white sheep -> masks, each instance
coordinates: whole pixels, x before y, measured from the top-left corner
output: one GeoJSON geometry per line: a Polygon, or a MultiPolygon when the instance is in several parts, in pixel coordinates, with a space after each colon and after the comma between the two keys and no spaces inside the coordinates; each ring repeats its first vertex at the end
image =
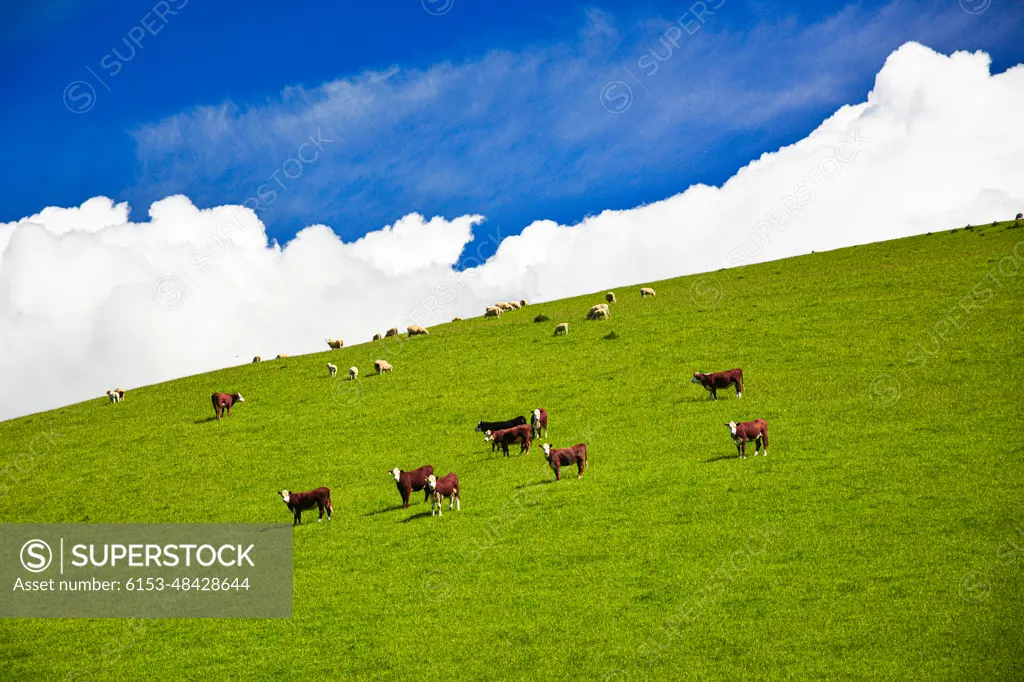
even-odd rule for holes
{"type": "Polygon", "coordinates": [[[327,365],[326,365],[330,375],[332,378],[336,376],[338,369],[335,365],[331,363],[327,363],[327,365]]]}
{"type": "Polygon", "coordinates": [[[651,288],[645,287],[640,289],[641,298],[649,296],[652,297],[656,296],[656,292],[651,288]]]}
{"type": "Polygon", "coordinates": [[[358,368],[353,366],[349,368],[350,380],[355,380],[358,376],[358,368]]]}
{"type": "Polygon", "coordinates": [[[569,326],[568,323],[561,323],[556,326],[554,334],[555,336],[562,335],[568,335],[569,326]]]}

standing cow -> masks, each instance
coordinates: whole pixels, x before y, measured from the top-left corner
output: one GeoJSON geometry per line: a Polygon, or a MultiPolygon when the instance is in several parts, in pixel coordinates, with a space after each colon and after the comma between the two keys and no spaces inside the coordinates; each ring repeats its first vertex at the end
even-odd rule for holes
{"type": "Polygon", "coordinates": [[[488,430],[485,437],[485,441],[496,442],[500,444],[505,456],[509,456],[508,445],[519,443],[521,446],[520,454],[525,454],[529,452],[532,440],[532,434],[533,428],[529,425],[526,424],[507,429],[495,431],[488,430]]]}
{"type": "Polygon", "coordinates": [[[306,492],[290,492],[286,489],[278,492],[289,509],[294,513],[293,526],[301,524],[301,512],[318,507],[319,513],[318,522],[322,521],[325,509],[330,522],[333,512],[331,500],[329,487],[322,487],[306,492]]]}
{"type": "Polygon", "coordinates": [[[424,490],[425,494],[424,501],[428,499],[430,492],[427,488],[427,483],[428,477],[433,476],[434,470],[431,465],[425,465],[407,472],[403,471],[396,467],[388,472],[394,479],[403,501],[403,508],[408,508],[410,499],[412,492],[424,490]]]}
{"type": "Polygon", "coordinates": [[[550,445],[546,443],[542,445],[545,456],[549,464],[556,475],[556,481],[560,481],[560,471],[561,467],[576,464],[578,471],[578,478],[582,478],[582,475],[587,466],[587,446],[583,443],[579,443],[569,448],[556,449],[552,449],[550,445]]]}
{"type": "Polygon", "coordinates": [[[532,434],[534,438],[543,437],[547,437],[548,427],[548,413],[546,409],[542,408],[535,408],[531,415],[531,425],[533,430],[532,434]]]}
{"type": "Polygon", "coordinates": [[[212,395],[212,403],[215,410],[216,419],[219,420],[226,409],[228,417],[230,414],[232,404],[244,402],[244,399],[240,393],[234,393],[230,394],[217,392],[212,395]]]}
{"type": "Polygon", "coordinates": [[[431,514],[433,517],[436,504],[437,515],[441,517],[442,513],[441,504],[444,498],[448,497],[450,501],[450,511],[453,507],[457,510],[461,510],[461,491],[457,475],[453,472],[449,472],[447,475],[439,479],[432,475],[428,476],[428,488],[431,494],[431,514]]]}
{"type": "Polygon", "coordinates": [[[743,373],[741,369],[736,368],[727,371],[717,372],[706,374],[698,372],[694,373],[691,383],[700,383],[709,393],[709,399],[713,400],[717,399],[717,389],[727,388],[732,385],[736,387],[737,398],[741,398],[743,389],[743,373]]]}
{"type": "Polygon", "coordinates": [[[768,438],[768,425],[765,419],[758,419],[753,421],[738,423],[732,421],[726,424],[736,445],[739,457],[746,458],[745,449],[747,441],[755,441],[755,457],[763,442],[764,456],[767,456],[768,438]]]}
{"type": "MultiPolygon", "coordinates": [[[[497,431],[527,424],[526,418],[522,416],[517,417],[509,420],[488,422],[489,421],[479,421],[474,430],[480,432],[497,431]]],[[[499,445],[497,441],[492,441],[492,453],[499,445]]]]}

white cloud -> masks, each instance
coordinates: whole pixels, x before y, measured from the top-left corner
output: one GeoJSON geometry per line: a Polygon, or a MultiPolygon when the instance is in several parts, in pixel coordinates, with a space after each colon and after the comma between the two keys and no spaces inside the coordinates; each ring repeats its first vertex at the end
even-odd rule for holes
{"type": "Polygon", "coordinates": [[[484,304],[511,298],[550,299],[627,284],[1010,217],[1024,208],[1024,131],[1015,121],[1024,104],[1024,66],[993,76],[985,53],[941,55],[911,42],[889,56],[866,103],[843,107],[805,139],[751,162],[720,188],[696,186],[663,201],[626,211],[610,211],[568,227],[543,220],[504,240],[492,259],[462,274],[452,270],[481,216],[428,220],[414,214],[352,243],[344,243],[325,225],[310,226],[282,247],[268,242],[263,226],[251,210],[230,205],[200,211],[183,195],[154,202],[147,222],[130,222],[127,206],[99,197],[73,209],[50,208],[15,223],[0,224],[0,348],[0,419],[97,396],[118,384],[127,388],[283,353],[297,354],[326,348],[323,338],[343,337],[350,345],[400,323],[431,324],[481,313],[484,304]]]}

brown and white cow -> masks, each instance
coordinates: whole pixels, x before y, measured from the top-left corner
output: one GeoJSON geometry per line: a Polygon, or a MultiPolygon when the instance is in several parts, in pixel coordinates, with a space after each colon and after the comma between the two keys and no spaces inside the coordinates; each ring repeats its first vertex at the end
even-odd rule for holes
{"type": "Polygon", "coordinates": [[[329,488],[321,487],[307,492],[290,492],[286,490],[278,491],[284,502],[294,514],[293,526],[301,524],[301,512],[318,507],[319,513],[318,522],[322,521],[325,509],[330,522],[333,511],[329,488]]]}
{"type": "Polygon", "coordinates": [[[229,394],[225,393],[214,393],[212,396],[212,403],[215,410],[216,417],[219,421],[226,408],[227,415],[230,416],[231,406],[236,403],[244,402],[244,398],[238,393],[229,394]]]}
{"type": "Polygon", "coordinates": [[[461,491],[457,475],[453,472],[449,472],[447,475],[439,479],[432,475],[428,476],[428,487],[431,493],[431,515],[434,515],[435,503],[438,517],[442,515],[441,505],[444,498],[448,497],[450,501],[450,512],[453,507],[457,510],[461,511],[461,491]]]}
{"type": "Polygon", "coordinates": [[[501,445],[504,455],[508,457],[508,445],[519,443],[521,446],[520,454],[528,453],[532,442],[532,434],[533,430],[531,425],[524,424],[512,428],[494,431],[487,430],[485,438],[485,442],[496,442],[501,445]]]}
{"type": "Polygon", "coordinates": [[[542,408],[537,408],[533,410],[531,417],[531,425],[533,429],[533,438],[547,436],[548,428],[548,413],[546,409],[542,408]]]}
{"type": "MultiPolygon", "coordinates": [[[[493,422],[479,421],[474,431],[482,432],[495,431],[511,428],[521,425],[527,424],[527,419],[521,415],[513,419],[493,422]]],[[[496,441],[492,441],[492,453],[500,443],[496,441]]]]}
{"type": "Polygon", "coordinates": [[[746,458],[745,449],[747,441],[755,441],[755,457],[763,442],[764,456],[767,456],[768,438],[768,425],[765,419],[758,419],[753,421],[738,423],[732,421],[726,424],[737,447],[738,455],[742,458],[746,458]]]}
{"type": "Polygon", "coordinates": [[[434,470],[431,465],[425,465],[407,472],[401,470],[396,467],[388,472],[394,479],[403,501],[403,508],[408,508],[409,504],[409,500],[412,492],[423,490],[425,494],[424,501],[428,499],[430,492],[427,488],[427,483],[428,477],[433,476],[434,470]]]}
{"type": "Polygon", "coordinates": [[[741,369],[737,368],[730,370],[706,374],[698,372],[694,373],[691,383],[700,383],[709,393],[709,399],[713,400],[717,398],[717,389],[722,389],[731,386],[735,386],[737,394],[737,398],[741,398],[743,389],[743,373],[741,369]]]}
{"type": "Polygon", "coordinates": [[[583,443],[579,443],[569,448],[553,449],[548,443],[542,445],[545,456],[549,464],[556,475],[556,480],[560,482],[560,470],[562,466],[569,466],[576,464],[578,471],[578,478],[581,478],[583,473],[587,466],[587,446],[583,443]]]}

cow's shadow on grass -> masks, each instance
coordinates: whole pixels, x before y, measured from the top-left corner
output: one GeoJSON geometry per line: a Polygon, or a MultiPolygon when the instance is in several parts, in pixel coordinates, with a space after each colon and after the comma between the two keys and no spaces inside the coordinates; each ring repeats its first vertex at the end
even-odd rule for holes
{"type": "Polygon", "coordinates": [[[727,460],[740,459],[740,456],[738,454],[734,455],[723,455],[711,458],[705,461],[705,463],[712,463],[720,461],[727,460]]]}
{"type": "Polygon", "coordinates": [[[418,513],[399,521],[399,523],[407,523],[412,521],[432,517],[430,510],[418,513]]]}
{"type": "Polygon", "coordinates": [[[217,420],[216,416],[212,416],[207,418],[194,421],[193,423],[196,424],[203,424],[208,423],[213,421],[217,421],[217,420]]]}
{"type": "Polygon", "coordinates": [[[364,514],[364,516],[369,517],[387,513],[403,509],[403,506],[400,504],[394,506],[374,511],[364,514]]]}
{"type": "Polygon", "coordinates": [[[541,485],[546,485],[555,483],[560,482],[555,479],[544,479],[546,480],[541,480],[523,484],[524,485],[517,486],[517,489],[522,489],[536,486],[541,485]]]}

